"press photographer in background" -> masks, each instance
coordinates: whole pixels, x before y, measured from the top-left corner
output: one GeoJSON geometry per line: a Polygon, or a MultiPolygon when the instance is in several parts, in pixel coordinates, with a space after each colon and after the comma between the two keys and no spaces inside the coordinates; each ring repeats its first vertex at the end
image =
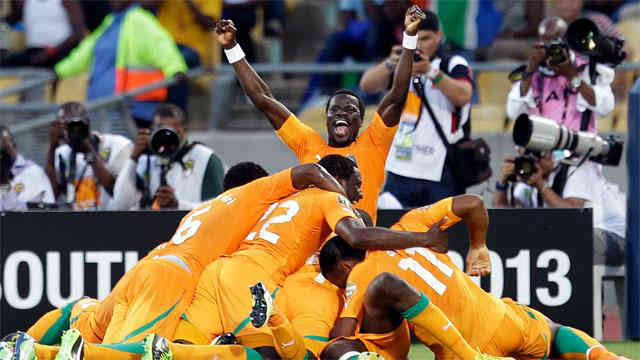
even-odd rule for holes
{"type": "Polygon", "coordinates": [[[42,168],[30,160],[26,159],[19,153],[13,136],[9,129],[5,126],[0,126],[0,211],[15,211],[47,206],[53,204],[55,201],[52,188],[48,178],[42,168]]]}
{"type": "Polygon", "coordinates": [[[185,113],[175,105],[166,104],[158,106],[153,118],[152,129],[139,129],[134,148],[115,184],[113,210],[146,209],[178,209],[187,210],[192,209],[201,202],[214,197],[223,191],[224,167],[219,157],[209,148],[197,142],[189,143],[186,137],[184,125],[185,113]]]}
{"type": "Polygon", "coordinates": [[[513,121],[522,113],[544,116],[575,130],[596,132],[595,116],[604,117],[614,109],[614,97],[611,86],[615,76],[613,68],[623,60],[626,54],[622,50],[622,45],[611,38],[600,35],[596,25],[588,19],[578,19],[569,26],[559,16],[543,19],[538,30],[540,42],[532,48],[527,65],[516,70],[510,76],[514,83],[507,100],[507,116],[513,121]]]}
{"type": "Polygon", "coordinates": [[[115,181],[126,160],[131,152],[133,145],[130,140],[122,136],[113,134],[107,134],[91,131],[89,114],[81,103],[73,102],[67,102],[61,106],[56,115],[56,119],[50,126],[50,144],[47,159],[46,170],[58,202],[63,206],[71,207],[75,210],[105,210],[110,209],[115,181]]]}
{"type": "MultiPolygon", "coordinates": [[[[612,137],[606,139],[587,132],[575,132],[550,120],[535,116],[521,115],[516,121],[513,134],[515,143],[520,146],[520,156],[506,158],[494,193],[493,206],[512,208],[516,207],[529,208],[541,207],[554,208],[593,208],[594,245],[594,264],[603,264],[617,266],[624,264],[624,250],[626,226],[626,202],[625,195],[619,191],[618,186],[607,181],[603,174],[602,164],[606,165],[617,166],[621,157],[623,144],[620,140],[612,137]]],[[[572,239],[569,241],[579,241],[582,239],[572,239]]]]}

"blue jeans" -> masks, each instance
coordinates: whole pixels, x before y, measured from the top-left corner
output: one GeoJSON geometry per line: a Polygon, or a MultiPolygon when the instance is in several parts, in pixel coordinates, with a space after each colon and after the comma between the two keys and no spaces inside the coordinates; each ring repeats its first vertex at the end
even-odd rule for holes
{"type": "Polygon", "coordinates": [[[387,171],[387,180],[383,191],[388,191],[406,208],[411,208],[423,206],[431,204],[448,197],[463,194],[465,189],[460,189],[456,182],[451,169],[445,164],[440,182],[412,178],[401,176],[387,171]]]}

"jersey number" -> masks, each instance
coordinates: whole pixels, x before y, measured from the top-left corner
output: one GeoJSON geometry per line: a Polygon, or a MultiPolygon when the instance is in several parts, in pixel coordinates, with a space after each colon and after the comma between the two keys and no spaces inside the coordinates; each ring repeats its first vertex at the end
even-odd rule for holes
{"type": "MultiPolygon", "coordinates": [[[[447,286],[436,278],[429,270],[425,269],[422,265],[412,258],[403,258],[398,264],[400,268],[406,271],[410,270],[414,272],[429,286],[441,296],[447,290],[447,286]]],[[[419,254],[441,271],[445,276],[450,277],[453,275],[453,269],[449,266],[440,260],[431,252],[423,248],[410,248],[404,250],[407,254],[412,255],[419,254]]]]}
{"type": "Polygon", "coordinates": [[[190,216],[188,216],[184,223],[180,226],[172,238],[172,243],[176,245],[182,244],[185,241],[195,235],[202,223],[203,222],[194,218],[210,210],[212,206],[208,206],[193,212],[190,216]]]}
{"type": "MultiPolygon", "coordinates": [[[[280,235],[273,232],[268,231],[268,227],[272,224],[279,224],[288,222],[300,211],[300,207],[297,201],[289,200],[281,204],[277,202],[271,205],[269,209],[265,213],[259,222],[264,220],[277,208],[283,208],[287,209],[286,213],[281,215],[275,216],[267,220],[263,225],[257,235],[260,238],[274,244],[278,242],[280,235]]],[[[256,232],[252,232],[247,236],[246,240],[253,240],[256,236],[256,232]]]]}

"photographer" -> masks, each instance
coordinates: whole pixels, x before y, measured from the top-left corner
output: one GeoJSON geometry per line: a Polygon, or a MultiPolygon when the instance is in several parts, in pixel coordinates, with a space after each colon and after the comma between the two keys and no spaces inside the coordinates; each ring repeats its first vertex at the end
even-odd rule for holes
{"type": "Polygon", "coordinates": [[[82,104],[75,102],[67,102],[61,106],[56,115],[56,119],[50,126],[50,143],[47,160],[46,171],[53,187],[54,192],[59,201],[76,210],[105,210],[110,208],[115,180],[131,150],[133,145],[130,140],[122,136],[113,134],[104,134],[90,131],[90,117],[82,104]]]}
{"type": "Polygon", "coordinates": [[[223,164],[213,150],[199,143],[189,143],[186,138],[184,125],[185,119],[184,111],[174,105],[165,104],[158,107],[155,113],[152,127],[153,132],[148,129],[140,129],[132,152],[116,182],[112,210],[123,210],[151,208],[156,209],[178,209],[187,210],[192,209],[201,202],[214,197],[222,192],[224,173],[223,164]]]}
{"type": "Polygon", "coordinates": [[[6,126],[0,126],[0,211],[8,211],[25,210],[29,207],[30,203],[37,204],[51,204],[55,201],[49,180],[41,167],[19,154],[12,134],[6,126]]]}
{"type": "Polygon", "coordinates": [[[521,74],[522,80],[515,82],[508,96],[507,105],[507,116],[513,121],[522,113],[540,115],[551,119],[572,129],[592,132],[596,132],[595,115],[603,117],[614,109],[614,97],[611,86],[615,76],[614,69],[601,63],[591,63],[570,50],[562,38],[567,30],[567,23],[559,17],[551,17],[543,20],[538,29],[539,41],[531,50],[526,68],[521,74]]]}
{"type": "MultiPolygon", "coordinates": [[[[508,157],[504,161],[500,179],[496,184],[496,189],[493,200],[493,206],[512,208],[516,207],[531,208],[539,207],[556,208],[593,208],[594,245],[594,264],[604,264],[612,266],[618,266],[624,264],[624,247],[626,211],[624,195],[618,191],[617,186],[607,181],[603,175],[601,165],[588,161],[579,166],[563,166],[553,159],[551,153],[546,153],[535,161],[533,172],[530,176],[520,175],[513,157],[508,157]]],[[[556,158],[562,158],[561,152],[553,152],[556,158]]]]}

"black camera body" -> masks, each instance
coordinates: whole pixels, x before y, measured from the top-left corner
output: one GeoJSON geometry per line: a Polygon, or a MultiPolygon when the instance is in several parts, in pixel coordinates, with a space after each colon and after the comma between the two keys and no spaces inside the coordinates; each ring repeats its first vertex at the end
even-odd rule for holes
{"type": "Polygon", "coordinates": [[[519,156],[514,159],[514,169],[515,175],[513,175],[508,179],[513,182],[518,181],[518,178],[526,180],[536,172],[537,168],[536,163],[540,157],[537,153],[530,151],[526,151],[525,153],[519,156]]]}
{"type": "Polygon", "coordinates": [[[551,65],[557,65],[567,61],[566,52],[569,48],[566,42],[560,39],[556,39],[544,44],[545,54],[545,62],[547,62],[551,65]]]}
{"type": "Polygon", "coordinates": [[[81,144],[84,140],[88,138],[90,134],[88,119],[81,117],[69,119],[66,125],[66,129],[68,137],[68,141],[73,145],[81,144]]]}
{"type": "Polygon", "coordinates": [[[163,127],[158,129],[154,131],[150,139],[149,148],[152,153],[162,157],[171,157],[177,153],[180,147],[181,143],[180,137],[177,132],[173,128],[167,127],[163,127]]]}
{"type": "Polygon", "coordinates": [[[571,23],[567,30],[566,36],[569,47],[576,52],[589,56],[597,63],[609,64],[615,67],[621,63],[627,56],[626,52],[623,50],[624,40],[609,36],[602,35],[596,24],[592,21],[586,18],[580,18],[571,23]]]}

